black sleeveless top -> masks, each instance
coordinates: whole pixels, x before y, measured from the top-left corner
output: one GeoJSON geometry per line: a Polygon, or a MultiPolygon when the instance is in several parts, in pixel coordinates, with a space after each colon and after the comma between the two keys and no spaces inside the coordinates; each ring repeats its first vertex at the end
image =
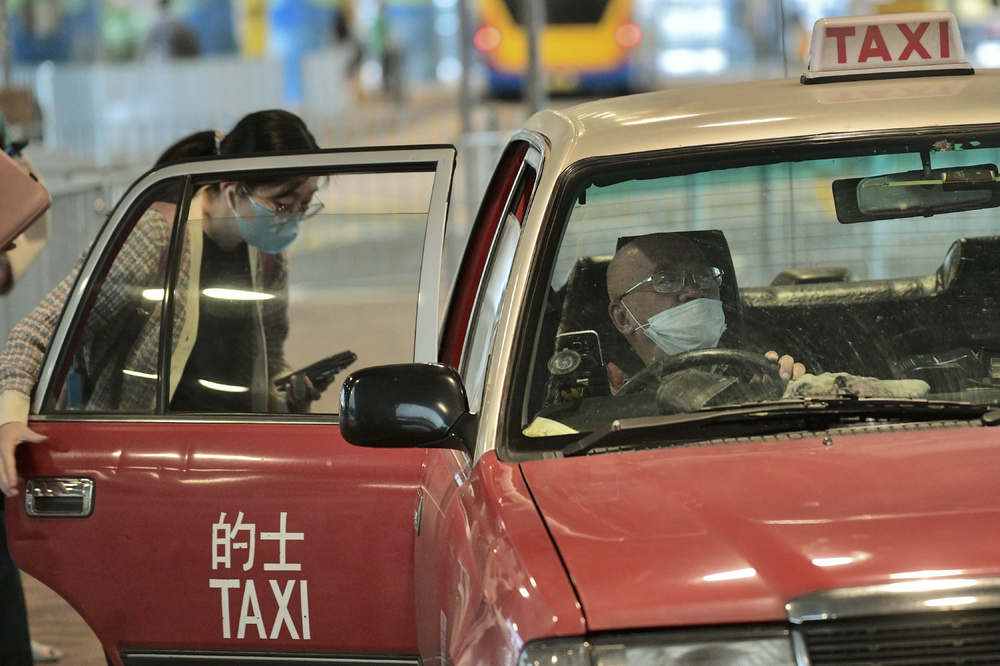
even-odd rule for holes
{"type": "Polygon", "coordinates": [[[170,411],[251,412],[251,402],[254,359],[263,346],[254,315],[255,301],[223,298],[206,295],[206,289],[221,288],[243,291],[253,291],[248,246],[242,242],[233,252],[226,252],[206,235],[204,239],[200,274],[199,317],[196,341],[170,405],[170,411]]]}

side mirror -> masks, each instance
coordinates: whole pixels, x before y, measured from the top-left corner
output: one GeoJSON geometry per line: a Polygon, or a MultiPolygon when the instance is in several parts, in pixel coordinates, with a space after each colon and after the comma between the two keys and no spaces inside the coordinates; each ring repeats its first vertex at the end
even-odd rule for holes
{"type": "Polygon", "coordinates": [[[440,364],[418,364],[414,363],[368,367],[352,373],[344,382],[340,398],[340,429],[345,441],[358,446],[389,448],[426,447],[431,448],[450,448],[467,451],[472,456],[475,443],[475,417],[469,412],[467,399],[460,376],[452,367],[440,364]]]}

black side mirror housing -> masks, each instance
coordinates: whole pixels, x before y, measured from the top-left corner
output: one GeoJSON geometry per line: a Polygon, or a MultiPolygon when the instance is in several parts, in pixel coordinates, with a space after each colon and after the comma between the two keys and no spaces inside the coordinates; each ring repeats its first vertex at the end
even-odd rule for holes
{"type": "Polygon", "coordinates": [[[411,363],[368,367],[354,372],[344,382],[340,397],[340,430],[345,440],[356,446],[387,448],[451,448],[465,451],[472,456],[475,444],[475,418],[470,412],[461,376],[448,365],[411,363]]]}

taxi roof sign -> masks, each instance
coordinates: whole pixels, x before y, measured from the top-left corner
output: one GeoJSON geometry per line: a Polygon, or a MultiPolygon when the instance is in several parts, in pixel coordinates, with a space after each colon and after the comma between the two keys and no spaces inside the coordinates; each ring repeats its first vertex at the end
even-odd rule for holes
{"type": "Polygon", "coordinates": [[[813,28],[808,66],[801,78],[802,83],[816,83],[821,81],[943,74],[973,74],[973,68],[966,60],[964,47],[955,16],[949,12],[919,12],[856,17],[818,19],[813,28]]]}

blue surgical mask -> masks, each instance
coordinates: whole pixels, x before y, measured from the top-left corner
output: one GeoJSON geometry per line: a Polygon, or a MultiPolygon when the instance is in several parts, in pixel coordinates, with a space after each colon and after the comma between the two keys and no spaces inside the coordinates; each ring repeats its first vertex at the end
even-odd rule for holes
{"type": "Polygon", "coordinates": [[[270,254],[277,254],[285,250],[296,240],[299,230],[299,223],[302,218],[302,212],[288,213],[279,213],[248,197],[254,216],[249,219],[243,217],[239,212],[234,210],[238,228],[242,236],[247,243],[256,247],[261,251],[270,254]]]}
{"type": "Polygon", "coordinates": [[[697,298],[654,315],[643,328],[645,335],[655,342],[658,347],[669,355],[697,349],[715,348],[718,344],[722,334],[726,329],[725,319],[721,301],[708,298],[697,298]]]}

